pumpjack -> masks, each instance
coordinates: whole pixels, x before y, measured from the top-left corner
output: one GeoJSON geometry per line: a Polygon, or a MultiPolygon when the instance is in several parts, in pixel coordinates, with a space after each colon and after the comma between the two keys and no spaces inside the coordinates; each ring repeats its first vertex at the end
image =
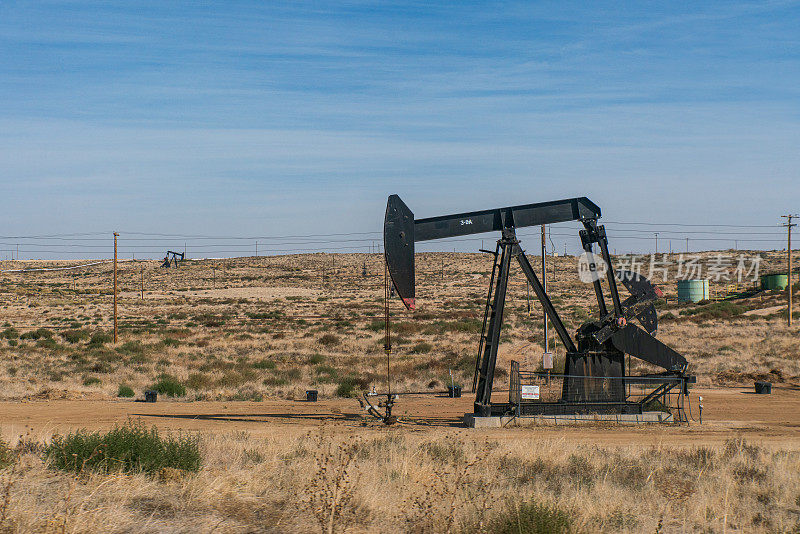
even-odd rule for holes
{"type": "Polygon", "coordinates": [[[170,265],[172,265],[176,268],[178,268],[178,264],[184,260],[185,254],[180,252],[176,252],[168,250],[166,256],[165,256],[161,266],[169,269],[170,265]]]}
{"type": "Polygon", "coordinates": [[[474,415],[478,417],[513,415],[549,415],[595,413],[614,414],[640,414],[667,397],[677,395],[678,420],[683,420],[683,398],[696,378],[687,374],[688,362],[682,355],[657,339],[657,315],[653,302],[663,295],[659,288],[637,273],[613,269],[604,226],[597,224],[602,210],[587,198],[583,197],[418,219],[397,194],[388,198],[384,226],[385,259],[393,287],[409,311],[415,309],[415,242],[500,231],[497,243],[476,363],[474,415]],[[566,350],[560,398],[545,401],[538,398],[538,385],[534,395],[520,395],[520,377],[537,378],[537,373],[522,373],[512,361],[509,402],[492,402],[492,392],[510,270],[511,260],[516,260],[566,350]],[[598,306],[598,316],[582,324],[571,336],[520,245],[516,228],[558,223],[578,220],[584,226],[579,235],[598,306]],[[625,358],[626,354],[660,368],[660,372],[631,376],[625,358]],[[623,300],[618,289],[618,280],[631,295],[623,300]],[[603,276],[611,299],[609,308],[604,295],[603,276]],[[599,249],[599,257],[592,254],[596,244],[599,249]],[[641,326],[632,324],[635,318],[641,326]]]}

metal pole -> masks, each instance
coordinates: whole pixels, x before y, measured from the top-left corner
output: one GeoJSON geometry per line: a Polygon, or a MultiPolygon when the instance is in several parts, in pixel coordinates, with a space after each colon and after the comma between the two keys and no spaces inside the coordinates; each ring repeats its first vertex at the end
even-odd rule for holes
{"type": "Polygon", "coordinates": [[[258,241],[256,241],[255,244],[255,254],[257,258],[258,256],[258,241]]]}
{"type": "Polygon", "coordinates": [[[119,235],[117,232],[114,232],[114,250],[113,273],[113,325],[114,331],[113,333],[114,343],[117,343],[118,339],[118,328],[117,305],[117,239],[119,235]]]}
{"type": "Polygon", "coordinates": [[[792,256],[791,233],[791,228],[797,224],[792,223],[792,219],[799,216],[790,214],[782,216],[782,217],[787,219],[787,223],[783,226],[787,226],[787,266],[788,284],[787,288],[788,304],[788,325],[791,326],[793,322],[792,314],[793,312],[792,277],[792,256]]]}
{"type": "MultiPolygon", "coordinates": [[[[546,276],[547,273],[546,268],[546,256],[545,233],[545,225],[541,225],[541,245],[542,267],[542,286],[545,291],[547,287],[546,276]]],[[[544,328],[544,351],[545,353],[549,352],[548,316],[546,312],[543,312],[544,328]]]]}
{"type": "Polygon", "coordinates": [[[658,252],[658,232],[656,232],[654,233],[655,237],[655,254],[659,253],[658,252]]]}

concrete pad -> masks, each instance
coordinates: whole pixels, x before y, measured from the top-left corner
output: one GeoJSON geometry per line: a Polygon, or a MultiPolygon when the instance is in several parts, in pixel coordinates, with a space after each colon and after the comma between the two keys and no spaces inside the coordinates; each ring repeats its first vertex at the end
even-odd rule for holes
{"type": "Polygon", "coordinates": [[[463,419],[466,426],[470,428],[500,428],[502,425],[501,417],[482,417],[469,413],[464,415],[463,419]]]}

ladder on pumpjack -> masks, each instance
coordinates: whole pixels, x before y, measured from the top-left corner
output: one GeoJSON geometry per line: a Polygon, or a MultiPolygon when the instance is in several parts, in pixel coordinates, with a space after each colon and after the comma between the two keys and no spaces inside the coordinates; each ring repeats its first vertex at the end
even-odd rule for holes
{"type": "Polygon", "coordinates": [[[500,245],[498,244],[495,251],[481,249],[480,252],[491,254],[493,255],[493,264],[487,296],[478,350],[476,358],[472,387],[471,391],[474,393],[477,386],[478,378],[480,370],[481,356],[485,348],[486,343],[490,341],[487,331],[488,326],[495,313],[494,296],[495,280],[499,266],[499,253],[500,245]]]}

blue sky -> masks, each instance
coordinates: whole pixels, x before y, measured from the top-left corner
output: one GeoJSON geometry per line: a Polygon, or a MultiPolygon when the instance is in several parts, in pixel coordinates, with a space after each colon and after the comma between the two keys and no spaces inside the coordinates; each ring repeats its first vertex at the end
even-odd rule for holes
{"type": "Polygon", "coordinates": [[[419,217],[577,196],[589,196],[611,221],[776,225],[780,214],[800,211],[800,10],[799,2],[505,2],[478,3],[166,2],[4,2],[0,2],[0,178],[4,193],[0,236],[105,231],[230,235],[270,235],[380,231],[386,196],[398,192],[419,217]]]}

